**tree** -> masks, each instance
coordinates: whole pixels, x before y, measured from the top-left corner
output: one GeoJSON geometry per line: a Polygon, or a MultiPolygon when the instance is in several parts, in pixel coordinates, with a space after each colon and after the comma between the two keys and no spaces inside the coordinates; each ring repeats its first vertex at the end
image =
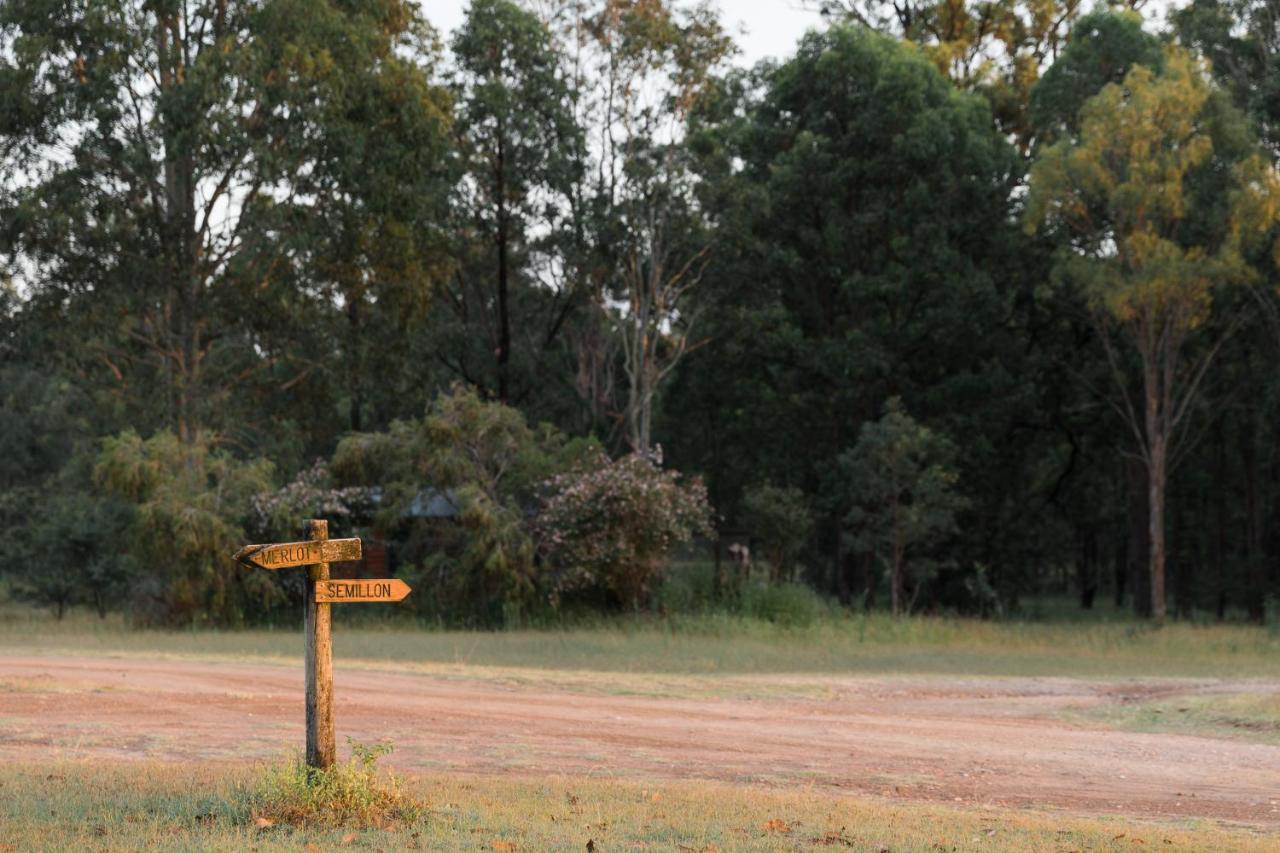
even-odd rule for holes
{"type": "Polygon", "coordinates": [[[1132,434],[1146,470],[1152,613],[1157,620],[1165,618],[1166,488],[1171,465],[1182,451],[1183,429],[1216,353],[1237,324],[1231,321],[1197,352],[1194,335],[1210,318],[1215,290],[1250,273],[1240,251],[1247,238],[1265,233],[1273,222],[1277,181],[1273,168],[1257,156],[1245,157],[1226,135],[1241,122],[1221,97],[1216,97],[1201,64],[1183,49],[1169,49],[1161,73],[1136,65],[1120,84],[1110,84],[1083,106],[1078,137],[1065,139],[1048,148],[1033,168],[1026,227],[1058,229],[1065,242],[1055,273],[1086,292],[1118,393],[1113,403],[1132,434]],[[1138,401],[1131,398],[1128,366],[1116,343],[1117,338],[1127,342],[1139,361],[1138,401]],[[1215,148],[1215,132],[1224,145],[1215,148]]]}
{"type": "MultiPolygon", "coordinates": [[[[811,0],[826,16],[858,23],[917,44],[934,65],[960,88],[982,93],[990,102],[994,116],[1003,130],[1015,137],[1026,154],[1032,135],[1028,109],[1032,91],[1044,66],[1054,64],[1069,41],[1073,25],[1083,6],[1080,0],[993,0],[989,2],[956,2],[952,0],[811,0]]],[[[1137,2],[1125,2],[1124,7],[1136,6],[1137,2]]]]}
{"type": "Polygon", "coordinates": [[[377,488],[381,496],[373,520],[385,532],[405,537],[404,564],[429,592],[414,603],[425,615],[452,624],[490,626],[513,622],[537,609],[540,580],[528,518],[536,504],[538,486],[586,450],[550,426],[531,427],[519,411],[501,403],[481,399],[475,391],[459,385],[434,401],[422,419],[396,420],[386,432],[350,434],[339,444],[330,467],[338,486],[377,488]],[[447,507],[444,518],[434,517],[426,505],[436,503],[447,507]]]}
{"type": "MultiPolygon", "coordinates": [[[[806,35],[793,58],[743,85],[748,100],[714,105],[690,139],[700,155],[700,203],[717,227],[720,260],[701,286],[704,332],[715,344],[689,356],[670,404],[673,416],[706,415],[715,428],[667,431],[680,441],[680,463],[703,451],[717,505],[729,513],[746,487],[763,478],[795,484],[810,496],[817,517],[815,552],[827,556],[825,577],[843,600],[851,600],[850,575],[841,543],[848,495],[832,461],[852,444],[862,423],[876,418],[883,399],[897,395],[939,428],[965,435],[975,449],[966,459],[966,481],[994,480],[986,493],[994,504],[1008,496],[998,472],[1007,461],[996,447],[1020,412],[1019,368],[1024,349],[1008,323],[1017,234],[1010,224],[1010,196],[1020,177],[1017,153],[995,130],[987,104],[975,95],[959,92],[914,50],[859,26],[841,25],[806,35]]],[[[992,563],[990,555],[976,554],[972,560],[992,563]]]]}
{"type": "MultiPolygon", "coordinates": [[[[571,194],[583,168],[582,129],[576,124],[564,60],[546,25],[532,13],[507,0],[473,0],[452,45],[458,68],[452,86],[456,98],[458,153],[465,172],[455,191],[462,258],[449,293],[449,303],[463,324],[480,328],[470,333],[492,358],[492,370],[466,362],[466,348],[440,356],[454,362],[462,375],[505,403],[519,402],[529,394],[530,387],[515,387],[512,362],[517,344],[514,336],[530,338],[529,348],[535,353],[554,344],[578,295],[570,288],[554,296],[544,319],[528,299],[516,304],[522,290],[542,287],[535,277],[537,242],[552,244],[541,249],[554,255],[554,232],[569,227],[571,194]]],[[[539,383],[543,377],[523,376],[525,386],[539,383]]]]}
{"type": "Polygon", "coordinates": [[[771,580],[776,584],[788,578],[800,554],[808,542],[813,530],[813,518],[804,493],[795,487],[780,487],[767,483],[752,488],[744,494],[740,513],[742,522],[748,529],[753,540],[758,541],[771,565],[771,580]]]}
{"type": "MultiPolygon", "coordinates": [[[[270,36],[255,53],[254,77],[262,77],[263,99],[275,109],[266,126],[270,158],[262,164],[271,180],[272,200],[255,199],[254,236],[248,237],[240,271],[250,282],[277,281],[273,296],[291,302],[286,313],[268,303],[264,321],[253,326],[275,355],[284,343],[305,372],[332,376],[345,405],[349,430],[361,431],[370,416],[385,424],[404,385],[422,381],[420,370],[404,375],[409,345],[451,265],[441,221],[448,216],[449,186],[455,175],[450,162],[450,93],[435,81],[438,53],[433,32],[410,5],[394,0],[369,0],[358,3],[324,3],[307,6],[302,20],[292,3],[271,3],[263,10],[261,28],[270,36]]],[[[240,298],[256,303],[252,290],[240,298]]]]}
{"type": "Polygon", "coordinates": [[[1131,67],[1136,64],[1157,70],[1164,60],[1161,40],[1144,29],[1141,16],[1137,12],[1100,9],[1078,19],[1071,31],[1071,40],[1058,58],[1041,76],[1029,93],[1029,131],[1039,146],[1050,144],[1060,137],[1078,133],[1082,106],[1108,83],[1121,83],[1131,67]]]}
{"type": "Polygon", "coordinates": [[[161,432],[145,440],[132,431],[104,439],[93,473],[94,484],[103,495],[128,503],[134,510],[129,530],[130,552],[141,568],[133,616],[140,622],[169,625],[208,624],[238,624],[282,601],[281,593],[266,573],[235,568],[230,556],[246,543],[245,525],[253,507],[253,496],[270,489],[273,466],[266,460],[241,461],[211,446],[206,437],[184,442],[171,432],[161,432]]]}
{"type": "MultiPolygon", "coordinates": [[[[422,107],[421,21],[405,0],[364,0],[354,3],[238,0],[192,5],[122,0],[71,6],[53,15],[44,0],[15,0],[0,7],[0,139],[0,178],[11,191],[0,200],[0,255],[32,294],[31,311],[59,317],[67,345],[56,348],[88,386],[111,385],[119,398],[116,416],[146,432],[168,426],[183,442],[196,443],[202,431],[227,426],[232,392],[243,385],[277,393],[316,373],[315,329],[333,310],[322,294],[287,273],[297,256],[316,249],[308,240],[293,241],[300,215],[314,237],[321,218],[308,216],[320,195],[336,190],[335,208],[354,211],[350,178],[370,163],[362,144],[379,136],[352,132],[375,121],[384,137],[422,107]]],[[[389,236],[375,210],[334,237],[349,242],[377,230],[380,245],[389,236]]],[[[401,167],[373,191],[366,182],[356,194],[367,205],[420,161],[411,150],[401,167]]]]}
{"type": "Polygon", "coordinates": [[[840,470],[845,479],[852,508],[846,518],[856,549],[873,555],[889,573],[892,615],[910,612],[923,585],[938,568],[934,549],[957,531],[955,515],[966,507],[966,501],[955,492],[957,475],[953,467],[954,450],[946,440],[910,417],[896,398],[886,403],[883,418],[863,425],[857,443],[839,457],[840,470]],[[905,596],[910,582],[911,598],[905,596]]]}
{"type": "Polygon", "coordinates": [[[711,6],[662,0],[601,0],[593,3],[563,3],[553,15],[567,54],[573,57],[572,90],[579,124],[587,137],[581,186],[575,188],[572,220],[575,245],[564,256],[587,305],[568,337],[575,359],[575,387],[591,413],[591,429],[606,429],[639,453],[651,450],[653,415],[660,391],[679,361],[694,347],[695,307],[690,295],[702,277],[710,251],[709,237],[693,197],[693,180],[683,144],[683,128],[691,110],[716,86],[717,76],[734,49],[711,6]]]}

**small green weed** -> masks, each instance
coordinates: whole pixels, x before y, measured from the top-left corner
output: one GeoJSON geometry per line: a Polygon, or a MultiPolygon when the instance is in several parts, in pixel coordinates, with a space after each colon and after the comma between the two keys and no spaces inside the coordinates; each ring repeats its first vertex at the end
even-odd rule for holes
{"type": "Polygon", "coordinates": [[[422,804],[401,791],[400,780],[392,773],[381,774],[376,767],[377,761],[392,751],[392,744],[386,743],[369,746],[347,739],[353,756],[324,770],[308,767],[301,755],[268,769],[251,796],[253,818],[262,826],[281,823],[297,826],[321,827],[350,826],[360,828],[384,828],[416,822],[424,812],[422,804]]]}

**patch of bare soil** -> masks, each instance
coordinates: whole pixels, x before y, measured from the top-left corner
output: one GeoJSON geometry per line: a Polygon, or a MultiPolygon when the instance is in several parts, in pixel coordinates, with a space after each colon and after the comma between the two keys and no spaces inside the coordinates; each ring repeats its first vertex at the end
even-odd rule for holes
{"type": "MultiPolygon", "coordinates": [[[[1280,746],[1195,736],[1114,731],[1055,720],[1061,710],[1173,692],[1274,692],[1275,685],[1214,682],[1088,682],[1065,679],[887,678],[821,678],[823,698],[687,699],[600,695],[417,674],[348,668],[336,661],[337,734],[367,743],[390,738],[396,746],[389,763],[403,770],[446,770],[454,772],[625,776],[658,779],[708,779],[782,787],[802,785],[883,797],[975,806],[1058,808],[1072,812],[1156,818],[1210,818],[1280,830],[1280,746]]],[[[304,734],[301,666],[0,655],[0,758],[35,762],[46,758],[153,759],[177,761],[258,759],[300,746],[304,734]]]]}

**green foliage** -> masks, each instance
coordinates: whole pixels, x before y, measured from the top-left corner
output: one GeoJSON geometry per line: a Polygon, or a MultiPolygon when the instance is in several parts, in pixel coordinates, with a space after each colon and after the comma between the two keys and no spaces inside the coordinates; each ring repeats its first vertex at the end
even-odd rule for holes
{"type": "Polygon", "coordinates": [[[954,450],[948,441],[909,416],[896,398],[887,402],[883,418],[863,426],[856,444],[839,458],[852,508],[846,519],[857,551],[872,554],[888,573],[891,586],[893,614],[909,612],[923,585],[935,574],[940,564],[937,548],[957,532],[956,516],[968,503],[955,490],[954,450]],[[912,598],[905,598],[909,586],[912,598]]]}
{"type": "Polygon", "coordinates": [[[1113,404],[1132,434],[1147,474],[1152,614],[1159,620],[1165,616],[1165,494],[1173,459],[1181,452],[1189,414],[1198,400],[1202,380],[1222,344],[1236,330],[1243,313],[1211,330],[1202,353],[1195,352],[1196,334],[1211,323],[1216,292],[1250,278],[1249,248],[1269,237],[1280,212],[1280,180],[1273,165],[1241,139],[1241,118],[1214,89],[1202,62],[1181,48],[1169,47],[1158,73],[1138,64],[1118,83],[1109,84],[1080,109],[1080,132],[1049,147],[1033,167],[1026,225],[1029,231],[1046,228],[1063,242],[1054,267],[1059,281],[1082,292],[1091,309],[1117,391],[1113,404]],[[1119,337],[1137,358],[1138,382],[1134,384],[1111,336],[1119,337]]]}
{"type": "Polygon", "coordinates": [[[778,487],[768,483],[748,489],[743,496],[740,514],[742,524],[746,526],[753,540],[759,542],[771,564],[771,579],[776,583],[791,577],[795,568],[795,562],[807,544],[812,534],[814,522],[808,501],[802,491],[793,487],[778,487]]]}
{"type": "Polygon", "coordinates": [[[785,627],[802,629],[810,627],[830,613],[829,604],[810,587],[796,582],[787,582],[782,584],[764,587],[748,585],[742,590],[736,605],[737,611],[749,617],[785,627]]]}
{"type": "Polygon", "coordinates": [[[281,600],[279,590],[264,573],[236,566],[230,558],[246,542],[245,521],[251,511],[253,497],[271,487],[272,465],[265,460],[242,461],[217,448],[203,435],[192,443],[183,443],[171,432],[161,432],[145,440],[132,431],[105,439],[93,473],[95,485],[105,494],[133,505],[134,515],[130,529],[131,553],[144,574],[132,597],[133,616],[141,622],[180,625],[192,623],[235,624],[281,600]]]}
{"type": "MultiPolygon", "coordinates": [[[[1280,546],[1267,521],[1280,498],[1277,260],[1280,45],[1276,0],[1193,0],[1172,12],[1167,33],[1120,7],[1089,11],[1073,0],[823,1],[836,20],[807,34],[790,54],[748,70],[728,67],[736,49],[712,5],[672,0],[532,4],[511,0],[476,0],[446,41],[411,0],[233,0],[212,4],[8,0],[0,5],[0,513],[4,584],[52,607],[134,601],[141,621],[234,623],[272,617],[290,579],[215,565],[244,542],[293,538],[304,516],[373,527],[418,591],[407,603],[427,620],[479,626],[568,617],[547,607],[564,569],[545,560],[531,527],[545,480],[574,469],[589,444],[663,448],[672,467],[701,475],[720,514],[753,527],[763,560],[851,603],[877,604],[874,561],[845,547],[852,497],[836,462],[891,397],[957,449],[952,466],[972,507],[921,607],[991,614],[1047,590],[1147,602],[1148,484],[1126,455],[1168,456],[1170,589],[1180,616],[1205,611],[1264,620],[1280,546]],[[270,492],[258,460],[270,460],[289,484],[270,492]],[[178,439],[168,450],[136,439],[169,429],[178,439]]],[[[585,608],[632,598],[653,579],[568,592],[585,608]]]]}
{"type": "Polygon", "coordinates": [[[557,598],[571,592],[594,589],[608,592],[617,603],[628,609],[638,609],[662,578],[669,552],[676,546],[711,530],[711,514],[704,487],[698,478],[683,484],[677,471],[664,471],[649,457],[635,453],[614,461],[601,452],[575,469],[551,478],[544,486],[546,495],[538,512],[536,528],[540,549],[554,576],[549,586],[557,598]]]}
{"type": "Polygon", "coordinates": [[[69,606],[79,604],[91,606],[102,618],[109,608],[119,604],[137,570],[125,539],[131,519],[130,507],[120,501],[96,498],[79,490],[36,497],[23,524],[11,529],[10,537],[3,547],[3,559],[18,571],[14,594],[18,598],[51,608],[60,621],[69,606]]]}
{"type": "Polygon", "coordinates": [[[1025,146],[1032,133],[1028,114],[1032,91],[1044,69],[1046,57],[1058,56],[1085,28],[1072,25],[1084,6],[1077,0],[993,0],[981,3],[958,3],[947,0],[824,0],[819,5],[826,13],[839,12],[846,18],[915,43],[929,60],[960,88],[979,92],[988,99],[999,126],[1025,146]]]}
{"type": "Polygon", "coordinates": [[[402,556],[410,567],[404,574],[425,592],[412,601],[424,615],[450,623],[493,625],[518,618],[537,604],[535,548],[525,522],[539,483],[584,451],[551,427],[530,428],[521,412],[500,403],[483,401],[473,390],[458,386],[438,398],[421,421],[395,421],[387,433],[349,435],[339,444],[331,466],[336,481],[344,486],[379,487],[381,496],[374,520],[386,531],[401,533],[409,538],[402,556]],[[421,508],[436,499],[457,510],[452,518],[421,518],[421,508]]]}
{"type": "Polygon", "coordinates": [[[1158,70],[1164,62],[1164,56],[1160,39],[1144,29],[1141,14],[1130,10],[1100,9],[1079,18],[1072,29],[1070,42],[1060,56],[1045,72],[1030,93],[1030,118],[1038,144],[1050,144],[1061,136],[1079,133],[1082,106],[1106,85],[1120,83],[1135,64],[1158,70]]]}
{"type": "Polygon", "coordinates": [[[390,829],[418,822],[424,814],[424,806],[416,799],[402,790],[402,783],[393,773],[381,774],[376,767],[377,760],[393,752],[390,742],[369,746],[347,739],[352,757],[323,770],[307,766],[302,755],[298,755],[285,763],[269,767],[250,795],[252,814],[256,820],[302,827],[348,827],[390,829]]]}
{"type": "MultiPolygon", "coordinates": [[[[989,108],[981,98],[956,91],[917,51],[860,27],[841,25],[807,35],[787,63],[759,69],[759,96],[709,110],[694,142],[706,152],[704,200],[722,226],[716,267],[708,272],[705,332],[714,343],[691,355],[670,403],[673,458],[680,467],[706,472],[716,504],[731,518],[746,487],[766,479],[802,488],[815,514],[814,553],[835,555],[849,498],[834,461],[886,398],[897,395],[945,432],[966,435],[966,466],[991,483],[981,494],[996,515],[1008,498],[1006,468],[1017,463],[996,449],[1019,417],[1023,353],[1007,324],[1016,233],[1010,228],[1010,193],[1019,173],[1016,151],[994,129],[989,108]],[[695,429],[681,428],[695,411],[701,419],[695,429]]],[[[851,601],[842,564],[832,556],[815,574],[851,601]]]]}

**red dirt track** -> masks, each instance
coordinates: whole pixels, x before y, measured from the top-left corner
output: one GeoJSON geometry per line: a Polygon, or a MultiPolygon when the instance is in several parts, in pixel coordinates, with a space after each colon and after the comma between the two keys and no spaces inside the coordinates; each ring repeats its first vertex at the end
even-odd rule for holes
{"type": "MultiPolygon", "coordinates": [[[[1190,682],[1126,684],[1061,679],[920,677],[904,678],[813,677],[822,698],[658,698],[578,693],[468,679],[349,667],[335,665],[339,753],[347,736],[367,742],[389,737],[396,746],[389,763],[405,771],[615,776],[648,779],[707,779],[772,786],[812,786],[866,795],[971,806],[1030,807],[1154,818],[1208,818],[1280,830],[1280,746],[1196,736],[1115,731],[1055,719],[1062,710],[1167,692],[1273,692],[1274,685],[1190,682]]],[[[302,667],[285,665],[46,656],[0,656],[0,760],[38,761],[59,758],[225,761],[261,759],[302,745],[302,667]]]]}

